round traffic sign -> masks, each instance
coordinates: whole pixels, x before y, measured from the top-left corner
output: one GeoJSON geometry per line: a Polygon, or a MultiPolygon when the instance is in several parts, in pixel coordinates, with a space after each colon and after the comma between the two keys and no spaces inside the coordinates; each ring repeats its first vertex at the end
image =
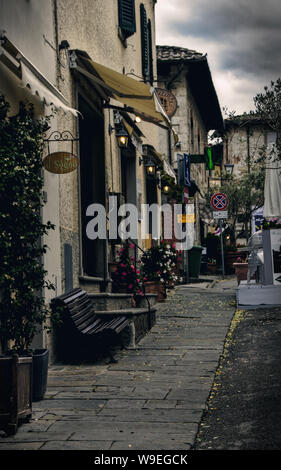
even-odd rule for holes
{"type": "Polygon", "coordinates": [[[221,211],[225,210],[228,206],[229,202],[227,196],[223,193],[217,193],[213,195],[211,199],[211,204],[213,208],[217,211],[221,211]]]}

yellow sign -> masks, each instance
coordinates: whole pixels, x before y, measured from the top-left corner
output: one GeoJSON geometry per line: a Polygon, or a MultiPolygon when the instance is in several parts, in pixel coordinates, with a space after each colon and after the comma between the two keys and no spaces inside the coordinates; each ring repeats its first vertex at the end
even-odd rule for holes
{"type": "Polygon", "coordinates": [[[177,217],[177,222],[180,223],[194,223],[195,221],[195,215],[193,214],[178,214],[177,217]]]}
{"type": "Polygon", "coordinates": [[[78,158],[74,155],[68,152],[55,152],[50,154],[45,157],[43,161],[43,165],[45,169],[52,173],[59,174],[63,174],[68,173],[73,171],[78,168],[79,163],[78,158]]]}

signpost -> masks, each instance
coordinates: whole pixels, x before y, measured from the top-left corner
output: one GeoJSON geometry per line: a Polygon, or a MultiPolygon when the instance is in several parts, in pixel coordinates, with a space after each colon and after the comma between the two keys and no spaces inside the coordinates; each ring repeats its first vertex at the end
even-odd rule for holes
{"type": "Polygon", "coordinates": [[[219,219],[220,229],[221,248],[222,266],[222,271],[223,279],[225,274],[224,261],[223,239],[222,228],[222,220],[227,218],[228,214],[227,210],[226,210],[229,204],[229,202],[227,196],[223,193],[215,193],[211,198],[211,204],[214,210],[213,215],[215,219],[219,219]]]}

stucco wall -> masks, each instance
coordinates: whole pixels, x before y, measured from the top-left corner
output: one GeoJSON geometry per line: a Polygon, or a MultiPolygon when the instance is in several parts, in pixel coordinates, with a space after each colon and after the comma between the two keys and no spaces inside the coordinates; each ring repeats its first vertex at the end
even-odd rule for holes
{"type": "Polygon", "coordinates": [[[248,171],[248,160],[250,156],[250,162],[252,162],[258,158],[260,153],[266,144],[266,130],[260,126],[250,126],[249,131],[249,140],[248,139],[246,126],[234,126],[229,128],[224,138],[224,152],[223,157],[224,163],[230,163],[234,164],[234,170],[233,174],[238,176],[240,174],[248,171]],[[248,141],[250,146],[248,148],[248,141]]]}
{"type": "MultiPolygon", "coordinates": [[[[52,0],[0,0],[0,30],[4,30],[7,37],[26,57],[52,84],[56,85],[56,55],[53,48],[55,44],[54,39],[53,6],[52,0]]],[[[44,189],[47,201],[43,209],[43,222],[50,221],[55,224],[55,230],[51,230],[43,241],[49,248],[44,256],[44,267],[48,272],[47,279],[54,283],[57,292],[47,290],[44,293],[47,303],[52,296],[61,294],[61,267],[59,217],[59,176],[44,170],[44,189]]],[[[18,112],[19,100],[27,104],[32,103],[34,107],[35,117],[51,114],[51,109],[43,104],[37,96],[32,95],[28,88],[23,88],[20,80],[4,65],[0,63],[0,92],[4,94],[11,106],[10,113],[14,114],[18,112]]],[[[35,347],[41,347],[47,344],[47,339],[43,332],[35,340],[35,347]]],[[[57,114],[50,122],[51,128],[48,134],[57,129],[57,114]]]]}
{"type": "MultiPolygon", "coordinates": [[[[174,82],[170,91],[176,96],[177,102],[177,109],[175,114],[171,117],[172,124],[178,135],[181,144],[179,148],[171,147],[172,157],[172,166],[177,169],[177,153],[189,153],[197,154],[204,153],[204,148],[207,144],[207,132],[193,96],[190,90],[185,69],[174,82]],[[193,119],[193,126],[194,142],[192,147],[191,130],[191,115],[193,119]],[[200,147],[198,144],[198,134],[200,134],[200,147]]],[[[204,164],[193,164],[191,167],[191,175],[201,188],[205,188],[208,182],[204,164]]],[[[165,88],[165,84],[172,77],[176,75],[179,66],[172,66],[168,77],[159,77],[159,87],[165,88]]],[[[168,157],[169,154],[168,143],[165,131],[161,131],[161,137],[160,141],[161,151],[168,157]]]]}
{"type": "MultiPolygon", "coordinates": [[[[95,61],[121,73],[128,74],[129,77],[138,81],[142,81],[141,55],[140,4],[144,3],[147,13],[147,18],[151,20],[152,27],[153,45],[155,43],[154,0],[136,0],[136,33],[129,37],[125,46],[118,34],[118,2],[114,0],[79,0],[57,0],[57,40],[59,45],[62,40],[67,40],[71,49],[77,49],[85,51],[95,61]]],[[[81,258],[79,248],[79,199],[78,183],[79,177],[76,171],[74,173],[60,177],[60,201],[61,245],[71,238],[75,248],[73,252],[74,280],[74,286],[79,283],[78,275],[81,270],[81,258]]],[[[109,123],[114,127],[113,110],[104,109],[105,156],[107,192],[120,192],[120,154],[114,134],[109,135],[108,130],[109,123]]],[[[77,107],[75,82],[69,69],[65,52],[61,50],[60,59],[62,65],[58,71],[58,81],[60,89],[74,107],[77,107]]],[[[150,123],[142,122],[138,125],[143,133],[142,144],[148,143],[158,150],[158,138],[159,128],[150,123]]],[[[141,156],[141,146],[136,147],[136,176],[142,189],[142,202],[145,202],[145,193],[144,166],[138,164],[141,156]]],[[[60,117],[60,128],[70,129],[74,134],[78,131],[76,119],[69,115],[60,117]]],[[[84,90],[88,90],[88,97],[91,101],[95,101],[95,91],[93,85],[81,78],[84,90]]],[[[154,75],[156,78],[156,49],[153,50],[154,75]]]]}

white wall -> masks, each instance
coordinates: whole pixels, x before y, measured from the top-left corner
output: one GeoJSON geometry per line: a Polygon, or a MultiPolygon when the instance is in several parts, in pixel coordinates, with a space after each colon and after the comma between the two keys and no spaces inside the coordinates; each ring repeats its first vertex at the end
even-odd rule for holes
{"type": "MultiPolygon", "coordinates": [[[[52,0],[0,0],[0,30],[4,30],[7,37],[52,84],[56,85],[56,54],[52,47],[45,41],[44,36],[51,45],[55,46],[54,37],[53,6],[52,0]]],[[[44,258],[44,267],[48,272],[47,279],[54,283],[57,287],[56,293],[48,290],[44,293],[47,302],[52,297],[61,293],[61,266],[59,219],[59,176],[48,172],[44,169],[44,189],[47,195],[47,202],[43,209],[43,221],[45,222],[49,220],[56,225],[56,229],[50,232],[44,241],[49,248],[44,258]]],[[[17,113],[19,101],[33,104],[36,117],[50,114],[51,110],[42,103],[38,97],[32,95],[27,88],[21,88],[21,81],[4,65],[0,63],[0,91],[11,105],[11,114],[17,113]]],[[[41,334],[36,343],[37,348],[44,345],[46,338],[41,334]]],[[[57,116],[51,120],[51,132],[57,128],[57,116]]]]}

